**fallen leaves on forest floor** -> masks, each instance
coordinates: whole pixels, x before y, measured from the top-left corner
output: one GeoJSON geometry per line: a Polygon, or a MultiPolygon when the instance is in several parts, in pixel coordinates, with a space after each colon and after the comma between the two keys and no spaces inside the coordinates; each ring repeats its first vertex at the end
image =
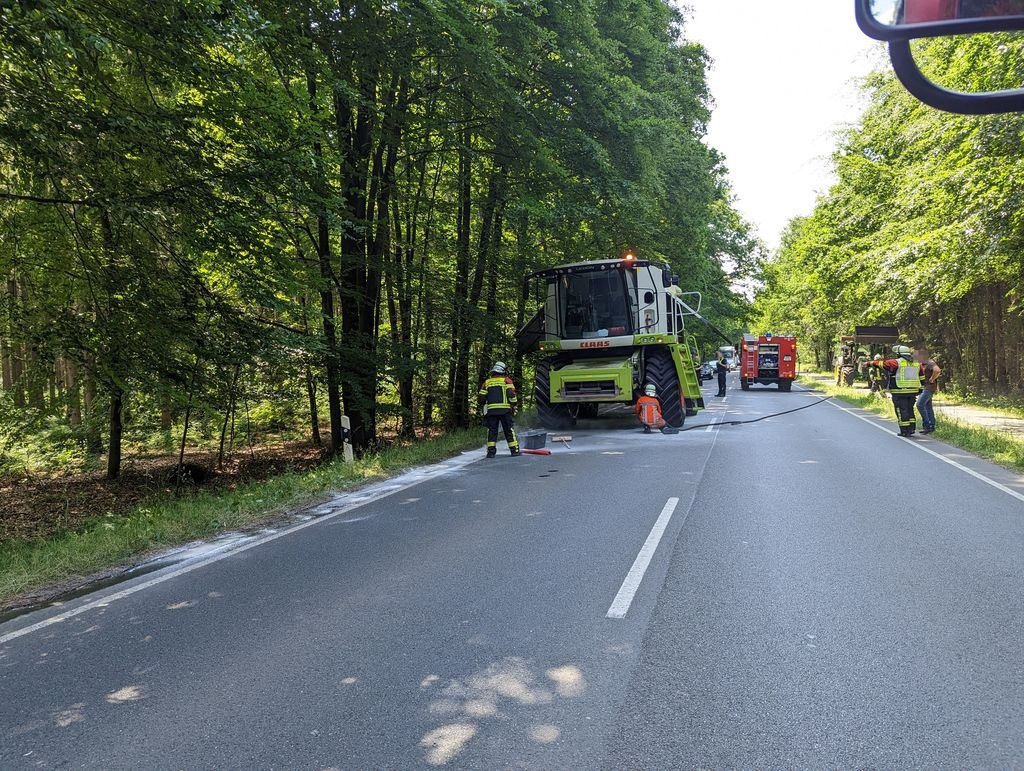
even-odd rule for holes
{"type": "MultiPolygon", "coordinates": [[[[116,517],[128,513],[153,496],[174,495],[177,455],[127,459],[118,480],[106,481],[104,470],[63,476],[24,476],[0,478],[0,540],[45,538],[61,531],[73,530],[87,521],[110,514],[116,517]]],[[[177,494],[185,496],[200,490],[211,492],[231,489],[244,482],[263,480],[288,471],[302,471],[319,465],[326,458],[323,450],[305,442],[289,442],[260,446],[238,453],[219,471],[215,470],[216,452],[186,452],[185,463],[203,469],[208,476],[199,483],[187,479],[180,486],[177,494]]]]}

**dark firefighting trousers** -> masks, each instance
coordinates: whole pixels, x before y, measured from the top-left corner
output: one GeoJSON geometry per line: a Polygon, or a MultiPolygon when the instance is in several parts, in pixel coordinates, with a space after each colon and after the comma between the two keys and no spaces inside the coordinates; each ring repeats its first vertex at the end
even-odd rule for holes
{"type": "Polygon", "coordinates": [[[913,433],[916,429],[916,421],[915,408],[916,394],[892,394],[893,403],[900,429],[900,435],[908,435],[913,433]]]}
{"type": "Polygon", "coordinates": [[[727,380],[727,375],[725,371],[721,371],[717,373],[718,387],[718,396],[723,396],[726,394],[727,380]]]}
{"type": "Polygon", "coordinates": [[[513,416],[509,413],[503,414],[487,414],[484,419],[488,430],[487,446],[489,451],[496,448],[499,428],[500,427],[511,451],[517,450],[519,446],[517,437],[514,428],[514,421],[513,416]]]}

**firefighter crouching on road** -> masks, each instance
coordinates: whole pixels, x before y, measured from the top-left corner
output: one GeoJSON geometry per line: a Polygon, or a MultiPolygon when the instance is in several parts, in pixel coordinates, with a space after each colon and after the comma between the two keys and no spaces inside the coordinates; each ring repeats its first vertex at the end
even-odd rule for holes
{"type": "Polygon", "coordinates": [[[638,418],[643,425],[644,433],[651,433],[653,429],[661,430],[667,425],[662,414],[660,402],[656,394],[656,388],[654,384],[648,383],[645,387],[645,395],[638,399],[635,408],[635,412],[638,418]]]}
{"type": "Polygon", "coordinates": [[[884,386],[891,394],[900,428],[900,436],[908,437],[914,434],[916,430],[915,400],[921,389],[919,374],[921,369],[914,359],[912,349],[903,345],[893,346],[893,351],[898,358],[870,362],[869,366],[877,367],[884,386]]]}
{"type": "Polygon", "coordinates": [[[479,395],[483,404],[484,419],[488,429],[487,458],[495,458],[498,433],[500,425],[510,450],[510,454],[514,457],[521,454],[514,428],[513,416],[518,403],[517,393],[513,381],[506,376],[506,365],[499,361],[494,364],[489,376],[480,387],[479,395]]]}

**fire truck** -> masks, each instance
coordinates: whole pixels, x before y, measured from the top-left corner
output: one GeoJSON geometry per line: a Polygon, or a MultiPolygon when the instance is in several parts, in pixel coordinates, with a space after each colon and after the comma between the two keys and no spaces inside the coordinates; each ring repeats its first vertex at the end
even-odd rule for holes
{"type": "Polygon", "coordinates": [[[795,377],[797,360],[796,337],[792,335],[777,335],[767,333],[758,337],[751,334],[744,334],[740,344],[740,381],[742,390],[748,390],[752,384],[758,383],[766,385],[777,384],[781,391],[790,391],[795,377]]]}

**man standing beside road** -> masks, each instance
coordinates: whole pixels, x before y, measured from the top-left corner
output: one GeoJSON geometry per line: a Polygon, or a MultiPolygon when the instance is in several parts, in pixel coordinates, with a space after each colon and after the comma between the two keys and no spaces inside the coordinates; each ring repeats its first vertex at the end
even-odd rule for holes
{"type": "Polygon", "coordinates": [[[506,365],[499,361],[494,364],[489,376],[482,384],[479,391],[479,396],[484,403],[483,412],[488,431],[487,444],[487,458],[495,458],[499,427],[502,429],[510,450],[510,454],[514,457],[521,454],[514,428],[514,411],[518,403],[517,393],[513,381],[506,376],[506,365]]]}
{"type": "Polygon", "coordinates": [[[917,399],[917,408],[922,420],[922,434],[929,434],[935,431],[936,425],[933,401],[933,397],[937,389],[937,383],[942,370],[929,355],[929,351],[923,348],[918,350],[916,355],[917,361],[921,368],[921,376],[922,390],[917,399]]]}
{"type": "Polygon", "coordinates": [[[910,348],[904,345],[895,345],[892,350],[897,355],[896,359],[869,362],[869,366],[877,367],[881,375],[884,385],[891,395],[899,426],[899,436],[910,437],[916,432],[915,399],[921,390],[919,375],[920,369],[910,348]]]}
{"type": "Polygon", "coordinates": [[[716,367],[718,383],[718,390],[717,397],[726,397],[726,381],[728,370],[724,355],[720,350],[717,355],[717,360],[716,367]]]}

